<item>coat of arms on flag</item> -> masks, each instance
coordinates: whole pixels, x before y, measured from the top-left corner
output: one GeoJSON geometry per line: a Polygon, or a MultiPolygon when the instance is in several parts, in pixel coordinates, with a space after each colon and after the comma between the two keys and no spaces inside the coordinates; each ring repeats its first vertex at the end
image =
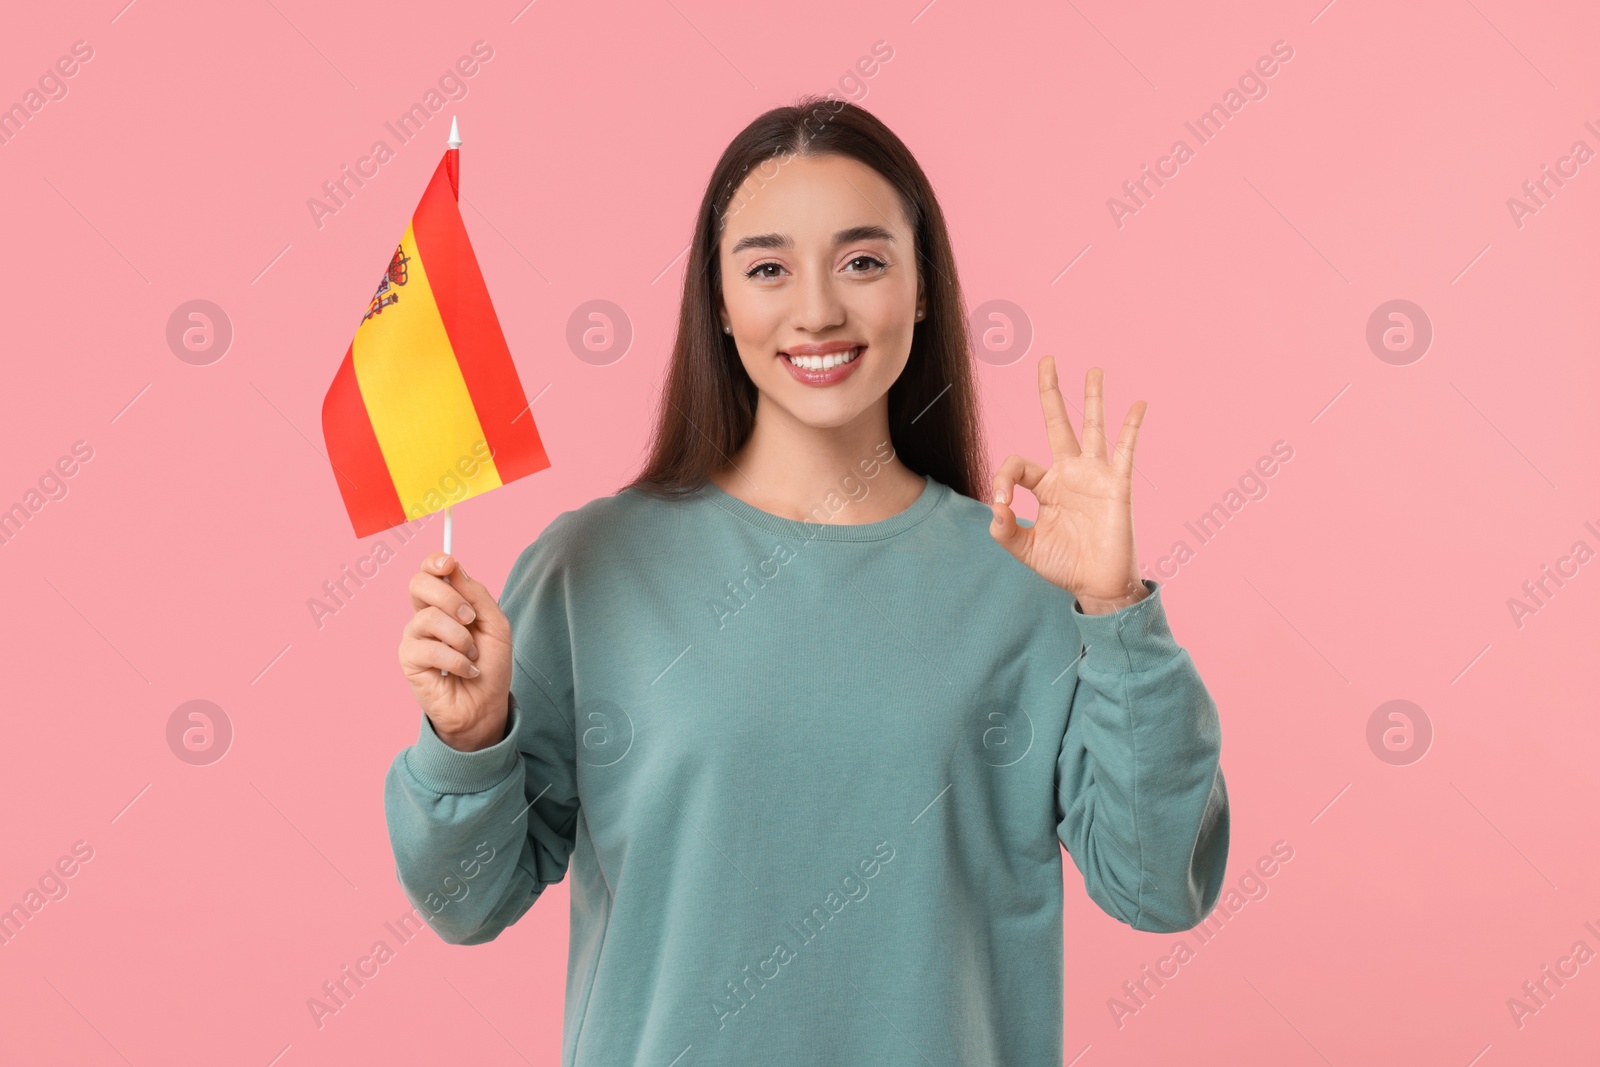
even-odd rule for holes
{"type": "Polygon", "coordinates": [[[369,302],[323,403],[323,428],[329,459],[357,537],[363,537],[434,512],[551,466],[463,223],[458,204],[459,142],[452,127],[452,144],[436,169],[369,302]]]}

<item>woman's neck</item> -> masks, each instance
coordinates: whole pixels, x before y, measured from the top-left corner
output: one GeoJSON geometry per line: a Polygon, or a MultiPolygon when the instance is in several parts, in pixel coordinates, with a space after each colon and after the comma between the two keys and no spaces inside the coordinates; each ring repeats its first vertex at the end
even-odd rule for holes
{"type": "Polygon", "coordinates": [[[727,493],[755,507],[781,517],[841,525],[870,523],[888,518],[913,505],[925,487],[925,479],[905,466],[895,454],[887,419],[886,403],[847,426],[819,429],[785,417],[768,417],[769,405],[759,405],[751,437],[726,465],[711,474],[711,480],[727,493]]]}

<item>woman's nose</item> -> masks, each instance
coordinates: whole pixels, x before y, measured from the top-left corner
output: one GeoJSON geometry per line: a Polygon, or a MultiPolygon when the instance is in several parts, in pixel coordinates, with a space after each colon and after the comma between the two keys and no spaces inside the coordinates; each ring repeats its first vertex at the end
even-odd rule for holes
{"type": "Polygon", "coordinates": [[[843,304],[832,277],[825,273],[815,273],[804,279],[795,289],[797,305],[794,310],[796,326],[811,332],[819,332],[843,322],[843,304]]]}

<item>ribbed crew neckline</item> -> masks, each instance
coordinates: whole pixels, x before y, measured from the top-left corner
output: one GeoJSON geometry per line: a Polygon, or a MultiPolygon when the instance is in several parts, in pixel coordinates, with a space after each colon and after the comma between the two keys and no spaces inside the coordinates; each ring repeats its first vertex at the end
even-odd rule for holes
{"type": "Polygon", "coordinates": [[[896,536],[922,521],[938,506],[949,493],[948,488],[928,475],[924,475],[924,487],[917,499],[899,513],[878,521],[858,524],[834,524],[792,519],[762,510],[730,494],[708,479],[700,492],[709,502],[744,522],[778,535],[805,540],[824,540],[862,542],[879,540],[896,536]]]}

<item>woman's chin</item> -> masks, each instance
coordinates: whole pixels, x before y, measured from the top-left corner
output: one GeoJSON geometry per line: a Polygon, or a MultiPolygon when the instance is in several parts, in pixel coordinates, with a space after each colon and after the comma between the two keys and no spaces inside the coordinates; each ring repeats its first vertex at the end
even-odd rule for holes
{"type": "Polygon", "coordinates": [[[868,406],[855,402],[856,398],[836,395],[826,397],[813,395],[797,397],[785,396],[778,402],[795,421],[809,428],[820,431],[833,430],[849,425],[861,416],[868,406]]]}

